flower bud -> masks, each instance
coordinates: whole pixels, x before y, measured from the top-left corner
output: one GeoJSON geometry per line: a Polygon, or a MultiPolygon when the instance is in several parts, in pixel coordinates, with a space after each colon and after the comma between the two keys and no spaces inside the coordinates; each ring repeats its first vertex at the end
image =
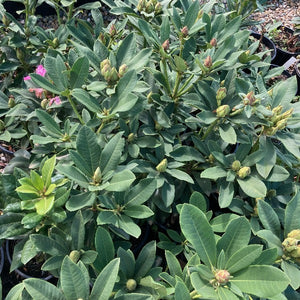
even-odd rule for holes
{"type": "Polygon", "coordinates": [[[106,39],[104,34],[102,33],[100,33],[98,37],[99,40],[104,44],[106,44],[106,39]]]}
{"type": "Polygon", "coordinates": [[[105,79],[106,80],[108,81],[110,77],[110,74],[112,69],[110,65],[106,65],[101,69],[101,73],[102,75],[105,79]]]}
{"type": "Polygon", "coordinates": [[[227,91],[226,87],[220,87],[217,92],[216,95],[216,99],[219,106],[220,106],[221,102],[226,96],[227,95],[227,91]]]}
{"type": "Polygon", "coordinates": [[[5,128],[5,124],[1,119],[0,121],[0,132],[4,130],[5,128]]]}
{"type": "Polygon", "coordinates": [[[244,166],[246,167],[241,167],[243,168],[239,169],[238,173],[237,173],[240,178],[243,179],[249,175],[250,175],[251,171],[250,167],[244,166]]]}
{"type": "Polygon", "coordinates": [[[127,140],[128,138],[128,142],[133,142],[135,138],[135,137],[134,133],[131,133],[129,134],[127,140]]]}
{"type": "Polygon", "coordinates": [[[15,105],[15,99],[13,95],[12,94],[9,98],[8,102],[8,106],[9,108],[13,108],[15,105]]]}
{"type": "Polygon", "coordinates": [[[276,196],[277,194],[276,190],[274,189],[270,189],[267,193],[267,197],[270,198],[272,198],[276,196]]]}
{"type": "Polygon", "coordinates": [[[206,68],[210,68],[212,65],[212,60],[211,56],[207,56],[205,60],[204,61],[204,65],[206,68]]]}
{"type": "Polygon", "coordinates": [[[133,292],[136,288],[137,287],[137,283],[136,280],[132,279],[128,279],[126,283],[126,288],[129,292],[133,292]]]}
{"type": "Polygon", "coordinates": [[[197,20],[201,19],[203,15],[203,10],[202,9],[200,10],[199,11],[197,15],[197,20]]]}
{"type": "Polygon", "coordinates": [[[55,37],[52,42],[53,43],[53,47],[56,48],[58,47],[59,43],[59,41],[57,37],[55,37]]]}
{"type": "Polygon", "coordinates": [[[283,120],[278,121],[276,125],[276,130],[280,130],[284,129],[287,125],[287,120],[285,119],[281,119],[283,120]]]}
{"type": "Polygon", "coordinates": [[[217,42],[216,38],[212,38],[214,39],[211,39],[210,44],[212,47],[216,47],[217,46],[217,42]]]}
{"type": "Polygon", "coordinates": [[[5,14],[3,14],[2,21],[4,25],[4,26],[8,27],[10,23],[9,19],[7,18],[5,14]]]}
{"type": "Polygon", "coordinates": [[[225,117],[230,112],[230,108],[229,105],[221,105],[223,106],[219,106],[216,110],[216,113],[217,117],[225,117]]]}
{"type": "Polygon", "coordinates": [[[108,58],[104,60],[100,63],[100,68],[102,69],[106,66],[108,65],[109,67],[111,65],[109,59],[108,58]]]}
{"type": "Polygon", "coordinates": [[[298,241],[299,240],[291,237],[289,237],[287,238],[282,242],[283,250],[288,253],[293,251],[297,249],[298,241]]]}
{"type": "Polygon", "coordinates": [[[148,93],[147,98],[149,104],[151,104],[153,101],[152,95],[152,91],[148,93]]]}
{"type": "Polygon", "coordinates": [[[293,250],[290,254],[291,257],[296,258],[300,258],[300,244],[299,246],[298,244],[297,249],[293,250]]]}
{"type": "Polygon", "coordinates": [[[282,119],[286,119],[290,117],[291,116],[293,112],[293,108],[290,109],[284,112],[281,116],[282,119]]]}
{"type": "Polygon", "coordinates": [[[159,131],[162,130],[163,126],[162,128],[162,125],[155,121],[155,129],[159,131]]]}
{"type": "Polygon", "coordinates": [[[157,14],[161,13],[162,9],[162,6],[160,2],[158,2],[157,4],[156,2],[155,8],[154,12],[155,10],[155,14],[157,14]]]}
{"type": "Polygon", "coordinates": [[[80,258],[80,256],[81,256],[79,251],[78,250],[74,250],[70,252],[69,256],[71,260],[75,263],[77,263],[80,258]]]}
{"type": "Polygon", "coordinates": [[[102,175],[101,171],[99,167],[97,167],[92,178],[94,184],[98,184],[100,183],[102,179],[102,175]]]}
{"type": "Polygon", "coordinates": [[[209,163],[213,164],[215,160],[213,155],[211,153],[208,157],[208,159],[209,163]]]}
{"type": "Polygon", "coordinates": [[[109,30],[109,33],[111,37],[115,36],[117,34],[117,30],[114,24],[112,24],[109,30]]]}
{"type": "Polygon", "coordinates": [[[297,229],[293,230],[289,233],[288,233],[287,237],[290,238],[294,238],[298,240],[300,240],[300,229],[297,229]]]}
{"type": "Polygon", "coordinates": [[[256,101],[256,99],[254,95],[254,92],[253,91],[249,92],[245,97],[244,100],[244,104],[246,105],[250,104],[248,105],[253,105],[256,101]]]}
{"type": "Polygon", "coordinates": [[[46,109],[47,105],[49,101],[49,100],[45,98],[45,100],[44,98],[41,102],[41,107],[44,109],[46,109]]]}
{"type": "Polygon", "coordinates": [[[128,70],[128,66],[125,64],[121,65],[119,68],[119,73],[118,71],[119,77],[123,77],[127,71],[128,70]]]}
{"type": "Polygon", "coordinates": [[[273,115],[277,115],[276,116],[280,114],[283,108],[282,105],[278,105],[280,106],[276,106],[276,107],[272,109],[273,115]]]}
{"type": "Polygon", "coordinates": [[[167,163],[168,165],[167,159],[163,159],[156,167],[156,170],[159,172],[165,172],[167,168],[167,163]]]}
{"type": "Polygon", "coordinates": [[[169,48],[169,44],[170,45],[168,38],[167,41],[166,39],[162,45],[162,47],[166,52],[169,48]]]}
{"type": "Polygon", "coordinates": [[[231,167],[233,171],[239,171],[241,167],[241,164],[239,160],[235,160],[232,164],[231,167]]]}
{"type": "Polygon", "coordinates": [[[16,55],[17,57],[21,62],[24,61],[25,57],[25,53],[24,52],[21,48],[17,48],[16,51],[16,55]]]}
{"type": "Polygon", "coordinates": [[[218,283],[221,284],[225,284],[229,281],[230,277],[230,273],[226,270],[218,270],[215,274],[215,278],[218,283]]]}
{"type": "Polygon", "coordinates": [[[113,82],[113,83],[117,81],[119,78],[118,72],[117,71],[115,67],[113,67],[110,72],[110,77],[109,75],[108,81],[113,82]]]}
{"type": "Polygon", "coordinates": [[[182,36],[183,34],[183,37],[187,37],[189,32],[188,33],[188,28],[189,27],[185,26],[181,29],[182,36]]]}
{"type": "Polygon", "coordinates": [[[144,0],[139,0],[137,7],[137,9],[140,13],[141,12],[145,9],[146,3],[146,1],[144,0]]]}

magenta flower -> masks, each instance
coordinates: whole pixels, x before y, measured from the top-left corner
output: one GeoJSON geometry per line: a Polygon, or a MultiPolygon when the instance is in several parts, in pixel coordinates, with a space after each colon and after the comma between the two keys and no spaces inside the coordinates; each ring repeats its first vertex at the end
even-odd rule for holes
{"type": "Polygon", "coordinates": [[[35,71],[35,73],[41,75],[43,77],[44,77],[46,73],[46,69],[41,65],[38,65],[35,71]]]}
{"type": "Polygon", "coordinates": [[[31,77],[29,76],[27,76],[23,78],[25,80],[23,81],[31,80],[31,77]]]}
{"type": "Polygon", "coordinates": [[[29,92],[35,92],[35,96],[40,99],[44,98],[43,97],[43,92],[44,92],[43,88],[29,88],[29,92]]]}
{"type": "Polygon", "coordinates": [[[56,102],[54,103],[58,105],[61,104],[61,98],[60,100],[59,96],[57,96],[55,97],[50,99],[49,104],[50,107],[53,103],[54,102],[56,102]]]}

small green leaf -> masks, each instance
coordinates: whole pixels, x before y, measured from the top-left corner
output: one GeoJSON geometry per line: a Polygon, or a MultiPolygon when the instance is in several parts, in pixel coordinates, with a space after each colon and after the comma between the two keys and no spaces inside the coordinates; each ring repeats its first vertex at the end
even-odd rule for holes
{"type": "Polygon", "coordinates": [[[134,206],[126,207],[123,211],[125,214],[133,218],[141,219],[145,219],[148,218],[154,214],[152,210],[146,206],[144,205],[138,205],[134,206]]]}
{"type": "Polygon", "coordinates": [[[89,71],[89,62],[87,58],[88,57],[83,56],[78,58],[73,65],[71,70],[70,71],[70,85],[71,89],[77,88],[81,88],[81,87],[84,83],[86,78],[87,78],[89,71]]]}
{"type": "Polygon", "coordinates": [[[251,197],[256,198],[261,198],[266,196],[267,190],[266,186],[265,185],[262,181],[257,178],[250,175],[250,176],[247,177],[243,179],[239,179],[239,177],[237,180],[240,186],[244,193],[251,197]]]}
{"type": "Polygon", "coordinates": [[[41,215],[46,215],[52,208],[54,204],[54,200],[55,196],[53,195],[52,195],[45,197],[41,198],[41,200],[39,202],[35,203],[35,207],[38,214],[41,215]]]}
{"type": "Polygon", "coordinates": [[[56,161],[56,157],[55,155],[48,159],[46,160],[42,168],[42,178],[44,182],[45,187],[47,190],[51,183],[51,179],[55,166],[56,161]]]}
{"type": "Polygon", "coordinates": [[[115,174],[110,181],[108,186],[105,189],[108,191],[113,191],[117,192],[126,191],[130,186],[136,178],[134,174],[129,170],[125,169],[125,170],[115,174]]]}

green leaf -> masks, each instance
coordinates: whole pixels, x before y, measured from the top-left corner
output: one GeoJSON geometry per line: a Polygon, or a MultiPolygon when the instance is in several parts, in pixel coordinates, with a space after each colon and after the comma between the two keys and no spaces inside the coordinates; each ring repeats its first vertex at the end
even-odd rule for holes
{"type": "Polygon", "coordinates": [[[234,273],[243,269],[247,267],[251,264],[258,258],[262,251],[262,245],[249,245],[247,246],[242,248],[238,250],[230,257],[228,259],[226,263],[225,268],[230,274],[234,274],[234,273]]]}
{"type": "Polygon", "coordinates": [[[144,205],[138,205],[134,206],[126,207],[123,211],[125,214],[133,218],[141,219],[145,219],[148,218],[154,214],[152,210],[146,206],[144,205]]]}
{"type": "Polygon", "coordinates": [[[64,300],[65,298],[59,289],[54,285],[44,280],[35,278],[30,278],[23,281],[25,287],[28,292],[33,299],[38,299],[51,300],[55,299],[56,300],[64,300]]]}
{"type": "Polygon", "coordinates": [[[33,82],[39,86],[39,87],[43,88],[48,91],[55,94],[59,95],[63,90],[61,90],[56,87],[52,84],[45,78],[40,75],[36,74],[31,74],[30,76],[33,82]]]}
{"type": "Polygon", "coordinates": [[[272,142],[264,137],[260,137],[260,147],[259,149],[265,152],[264,156],[260,161],[256,163],[256,168],[258,172],[263,178],[267,178],[269,175],[276,162],[276,155],[275,148],[272,142]]]}
{"type": "Polygon", "coordinates": [[[71,70],[70,71],[70,85],[71,89],[77,88],[81,88],[81,87],[84,83],[88,75],[89,71],[89,61],[87,57],[83,56],[83,57],[78,58],[73,65],[71,70]]]}
{"type": "Polygon", "coordinates": [[[117,95],[113,97],[112,96],[113,105],[112,105],[110,113],[112,114],[116,114],[122,112],[129,112],[136,104],[139,98],[135,95],[133,93],[129,93],[123,97],[117,97],[117,95]]]}
{"type": "Polygon", "coordinates": [[[161,44],[168,39],[169,39],[170,33],[170,26],[169,17],[167,16],[162,16],[162,23],[160,29],[160,38],[161,44]]]}
{"type": "Polygon", "coordinates": [[[28,239],[25,243],[23,247],[22,253],[21,256],[21,262],[24,264],[28,263],[30,260],[38,254],[39,250],[37,249],[32,241],[33,240],[28,239]]]}
{"type": "Polygon", "coordinates": [[[35,202],[35,207],[38,214],[41,215],[46,215],[52,208],[54,204],[55,195],[51,195],[49,196],[48,196],[41,198],[41,200],[36,203],[35,202]]]}
{"type": "Polygon", "coordinates": [[[36,172],[32,170],[30,173],[30,175],[31,181],[33,185],[37,190],[42,191],[43,191],[44,186],[44,182],[41,176],[36,172]]]}
{"type": "Polygon", "coordinates": [[[168,169],[165,171],[173,177],[177,178],[177,179],[185,181],[189,183],[193,184],[194,182],[191,176],[184,172],[180,170],[176,169],[168,169]]]}
{"type": "Polygon", "coordinates": [[[217,290],[218,300],[236,300],[241,299],[237,297],[232,291],[227,288],[225,288],[221,286],[222,287],[217,288],[217,290]]]}
{"type": "Polygon", "coordinates": [[[71,227],[72,248],[74,250],[80,250],[84,248],[85,231],[84,222],[81,211],[79,210],[73,218],[72,224],[71,227]]]}
{"type": "Polygon", "coordinates": [[[115,258],[108,264],[105,267],[97,278],[95,282],[89,299],[92,300],[108,300],[110,297],[114,286],[117,279],[118,272],[119,270],[120,260],[119,258],[115,258]]]}
{"type": "Polygon", "coordinates": [[[83,159],[87,166],[90,173],[93,174],[99,165],[100,157],[100,147],[97,143],[97,137],[95,133],[88,127],[84,126],[79,130],[78,135],[76,141],[76,147],[77,151],[83,159]]]}
{"type": "Polygon", "coordinates": [[[267,190],[267,189],[264,183],[260,180],[250,175],[244,179],[241,179],[237,178],[237,180],[240,186],[244,193],[251,197],[256,198],[261,198],[266,196],[267,190]]]}
{"type": "Polygon", "coordinates": [[[175,300],[190,300],[191,298],[189,291],[185,284],[181,281],[178,281],[175,286],[175,292],[174,296],[175,300]]]}
{"type": "Polygon", "coordinates": [[[212,229],[205,215],[201,210],[194,206],[189,204],[184,204],[181,210],[180,217],[180,225],[183,233],[189,242],[192,244],[200,258],[206,265],[211,267],[215,266],[216,262],[216,246],[214,234],[212,229]]]}
{"type": "Polygon", "coordinates": [[[265,180],[272,182],[282,182],[290,177],[291,174],[290,174],[288,170],[287,170],[282,166],[275,165],[271,171],[267,179],[265,180]]]}
{"type": "Polygon", "coordinates": [[[147,65],[150,60],[150,59],[152,52],[152,48],[145,48],[140,51],[139,51],[137,55],[130,60],[130,62],[128,62],[128,71],[133,69],[137,72],[138,72],[146,65],[147,65]]]}
{"type": "Polygon", "coordinates": [[[237,138],[236,132],[235,131],[231,124],[224,124],[219,127],[219,131],[220,135],[223,140],[224,141],[230,144],[236,144],[237,138]]]}
{"type": "Polygon", "coordinates": [[[265,266],[262,265],[258,266],[250,266],[246,269],[236,274],[231,280],[242,292],[248,293],[260,297],[268,298],[276,295],[284,291],[289,284],[289,280],[287,276],[281,271],[277,268],[272,266],[265,266]]]}
{"type": "Polygon", "coordinates": [[[218,202],[219,202],[220,208],[224,208],[229,206],[231,204],[234,194],[234,186],[232,182],[230,182],[224,181],[220,186],[218,202]]]}
{"type": "Polygon", "coordinates": [[[165,251],[166,261],[167,259],[167,264],[169,269],[170,275],[174,277],[177,276],[180,278],[184,277],[183,276],[183,273],[180,265],[179,262],[176,257],[173,253],[169,251],[165,251]]]}
{"type": "Polygon", "coordinates": [[[100,226],[98,226],[95,236],[95,246],[98,253],[98,257],[96,259],[94,263],[94,265],[98,271],[100,271],[111,261],[112,261],[115,255],[115,250],[113,242],[111,236],[107,230],[100,226]]]}
{"type": "Polygon", "coordinates": [[[200,193],[196,191],[194,191],[190,197],[189,202],[191,204],[197,207],[204,212],[208,211],[207,210],[207,203],[205,197],[200,193]]]}
{"type": "Polygon", "coordinates": [[[119,216],[118,217],[118,227],[125,231],[126,233],[135,237],[136,238],[138,238],[140,236],[141,232],[141,230],[139,226],[129,217],[123,214],[119,216]]]}
{"type": "Polygon", "coordinates": [[[200,153],[200,152],[195,149],[195,148],[187,146],[180,146],[170,153],[169,155],[175,159],[176,161],[185,162],[193,161],[194,160],[199,162],[203,162],[205,161],[203,157],[200,153]]]}
{"type": "Polygon", "coordinates": [[[57,165],[56,168],[58,171],[59,172],[63,174],[72,180],[73,180],[81,186],[85,188],[87,188],[89,185],[89,181],[87,177],[77,168],[73,166],[69,165],[64,165],[60,164],[62,165],[57,165]]]}
{"type": "Polygon", "coordinates": [[[219,253],[222,249],[225,252],[227,259],[232,256],[235,252],[244,247],[248,245],[250,239],[251,231],[250,225],[248,221],[245,217],[238,217],[240,218],[233,219],[228,225],[224,234],[218,241],[217,246],[218,251],[219,253]]]}
{"type": "Polygon", "coordinates": [[[238,215],[230,213],[223,213],[218,216],[212,219],[212,221],[210,222],[214,232],[225,232],[226,228],[230,222],[230,221],[239,217],[238,215]]]}
{"type": "Polygon", "coordinates": [[[117,97],[119,102],[120,102],[122,98],[126,98],[128,94],[130,94],[133,90],[135,87],[137,83],[137,75],[135,70],[129,70],[131,71],[127,71],[125,74],[119,81],[116,88],[116,97],[117,97]]]}
{"type": "Polygon", "coordinates": [[[143,247],[139,254],[138,258],[136,259],[135,272],[135,279],[139,280],[141,278],[145,277],[150,270],[153,265],[155,261],[156,253],[156,243],[155,241],[151,241],[143,247]]]}
{"type": "Polygon", "coordinates": [[[126,208],[131,207],[129,206],[134,206],[142,204],[148,200],[152,195],[156,189],[156,180],[153,178],[147,178],[143,179],[136,185],[132,188],[131,188],[129,192],[126,196],[126,201],[125,199],[126,204],[126,208]]]}
{"type": "Polygon", "coordinates": [[[113,191],[117,192],[126,191],[130,186],[136,178],[134,174],[129,170],[125,169],[125,170],[115,174],[110,181],[109,184],[105,189],[108,191],[113,191]]]}
{"type": "Polygon", "coordinates": [[[89,110],[92,112],[93,112],[97,113],[101,111],[101,108],[98,102],[98,101],[91,97],[87,91],[77,88],[76,88],[72,91],[71,95],[78,101],[82,104],[89,110]]]}
{"type": "Polygon", "coordinates": [[[184,21],[184,25],[188,27],[189,30],[195,22],[197,18],[200,7],[199,2],[197,1],[194,2],[192,2],[192,3],[189,7],[186,13],[184,21]]]}
{"type": "Polygon", "coordinates": [[[215,167],[211,167],[204,170],[201,174],[201,178],[206,178],[214,180],[217,180],[219,178],[228,176],[227,175],[227,171],[220,167],[216,166],[215,167]]]}
{"type": "Polygon", "coordinates": [[[55,166],[56,161],[56,157],[55,155],[48,159],[46,160],[42,168],[42,178],[44,182],[45,187],[47,190],[51,183],[51,179],[55,166]]]}
{"type": "Polygon", "coordinates": [[[60,278],[61,287],[66,299],[66,300],[83,299],[88,299],[89,293],[89,284],[85,282],[84,278],[84,274],[80,267],[73,262],[67,255],[63,261],[61,269],[60,278]]]}
{"type": "Polygon", "coordinates": [[[40,109],[36,109],[36,115],[42,124],[57,137],[60,138],[63,136],[63,135],[58,125],[55,121],[52,116],[51,116],[45,111],[40,109]]]}
{"type": "Polygon", "coordinates": [[[135,54],[136,50],[136,41],[135,34],[130,32],[122,42],[117,52],[116,57],[117,62],[118,66],[121,66],[123,64],[127,64],[132,58],[135,54]]]}
{"type": "Polygon", "coordinates": [[[272,248],[274,247],[276,248],[278,252],[278,256],[280,256],[283,254],[281,241],[279,237],[278,237],[273,233],[269,230],[261,230],[256,233],[257,237],[258,236],[266,241],[268,245],[268,248],[272,248]]]}
{"type": "Polygon", "coordinates": [[[118,165],[119,164],[123,149],[125,144],[124,139],[122,139],[122,132],[119,132],[112,138],[110,140],[105,146],[101,154],[100,161],[100,168],[102,173],[105,174],[110,171],[114,171],[118,165]]]}
{"type": "Polygon", "coordinates": [[[90,206],[91,208],[96,198],[96,194],[91,192],[84,192],[79,194],[73,195],[71,195],[67,203],[66,204],[66,208],[70,211],[76,211],[84,207],[90,206]]]}
{"type": "Polygon", "coordinates": [[[300,229],[300,217],[299,219],[300,211],[300,193],[298,190],[295,195],[288,203],[285,210],[285,215],[284,234],[285,238],[288,234],[288,233],[295,229],[300,229]]]}
{"type": "Polygon", "coordinates": [[[286,149],[298,159],[300,159],[300,155],[299,146],[297,142],[298,139],[296,138],[299,136],[293,134],[289,132],[277,132],[276,136],[282,143],[286,149]]]}
{"type": "Polygon", "coordinates": [[[294,290],[297,290],[300,286],[300,271],[298,267],[294,264],[293,263],[288,261],[282,260],[281,263],[281,267],[282,269],[289,278],[290,280],[290,284],[294,290]]]}
{"type": "Polygon", "coordinates": [[[44,252],[53,256],[62,255],[69,251],[68,250],[65,245],[62,245],[56,241],[46,236],[39,234],[31,234],[30,237],[30,239],[37,248],[38,249],[43,252],[44,252]]]}
{"type": "Polygon", "coordinates": [[[64,91],[67,87],[67,79],[65,71],[66,71],[66,67],[64,62],[61,56],[57,55],[56,57],[46,56],[45,61],[44,59],[44,64],[47,71],[47,74],[54,84],[59,91],[64,91]]]}
{"type": "Polygon", "coordinates": [[[280,236],[281,230],[281,226],[278,215],[276,213],[270,204],[269,204],[263,200],[259,200],[257,203],[258,213],[259,218],[263,225],[265,229],[272,231],[275,235],[280,236]]]}

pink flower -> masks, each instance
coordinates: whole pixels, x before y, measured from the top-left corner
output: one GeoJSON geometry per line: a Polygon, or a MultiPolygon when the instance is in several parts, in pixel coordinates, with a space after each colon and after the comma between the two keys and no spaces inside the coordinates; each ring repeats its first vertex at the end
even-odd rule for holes
{"type": "Polygon", "coordinates": [[[60,100],[59,96],[57,96],[55,97],[50,99],[49,104],[50,107],[53,103],[54,102],[56,102],[54,103],[58,105],[61,104],[61,98],[60,100]]]}
{"type": "Polygon", "coordinates": [[[46,73],[46,69],[41,65],[38,65],[35,71],[35,73],[41,75],[43,77],[44,77],[46,73]]]}
{"type": "Polygon", "coordinates": [[[24,81],[31,80],[31,77],[29,76],[27,76],[23,78],[24,81]]]}
{"type": "Polygon", "coordinates": [[[35,96],[40,99],[44,98],[43,97],[43,92],[44,92],[43,88],[29,88],[29,92],[35,92],[35,96]]]}

